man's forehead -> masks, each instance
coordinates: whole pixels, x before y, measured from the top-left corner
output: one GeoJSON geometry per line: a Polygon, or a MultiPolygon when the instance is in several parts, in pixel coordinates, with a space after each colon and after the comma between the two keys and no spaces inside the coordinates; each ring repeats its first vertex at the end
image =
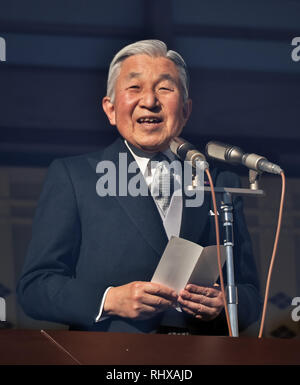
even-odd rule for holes
{"type": "Polygon", "coordinates": [[[144,55],[139,54],[133,55],[127,58],[122,62],[120,76],[121,74],[128,79],[139,78],[143,77],[151,68],[151,73],[155,72],[157,76],[163,79],[170,80],[174,81],[178,74],[178,70],[174,62],[171,60],[162,56],[157,57],[153,57],[148,55],[142,54],[144,55]]]}
{"type": "Polygon", "coordinates": [[[142,73],[140,72],[129,72],[127,75],[128,78],[130,79],[134,78],[138,78],[142,76],[142,73]]]}
{"type": "MultiPolygon", "coordinates": [[[[175,79],[174,76],[167,72],[163,72],[159,74],[158,79],[159,80],[166,80],[173,81],[174,83],[175,79]]],[[[141,78],[143,75],[143,73],[139,72],[129,72],[126,77],[130,80],[130,79],[141,78]]]]}

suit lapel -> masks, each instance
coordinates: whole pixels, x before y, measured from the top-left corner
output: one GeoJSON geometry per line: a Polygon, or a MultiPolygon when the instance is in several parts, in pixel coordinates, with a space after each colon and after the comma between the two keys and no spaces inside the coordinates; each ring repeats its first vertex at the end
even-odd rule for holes
{"type": "MultiPolygon", "coordinates": [[[[119,138],[103,151],[97,153],[89,158],[90,165],[95,171],[99,161],[104,160],[110,160],[116,165],[117,189],[117,196],[115,197],[122,209],[129,219],[137,228],[142,236],[149,245],[161,256],[166,246],[168,240],[161,218],[154,201],[150,193],[146,196],[138,196],[134,197],[129,194],[122,196],[118,196],[119,186],[119,154],[122,153],[127,155],[128,166],[134,159],[122,139],[119,138]]],[[[198,242],[205,229],[209,219],[209,212],[211,197],[209,193],[204,193],[204,200],[202,205],[198,207],[186,207],[187,200],[194,199],[185,195],[183,190],[183,201],[182,220],[180,233],[180,237],[194,242],[198,242]]],[[[132,178],[133,174],[128,174],[128,179],[132,178]]],[[[144,179],[140,177],[141,183],[145,183],[144,179]]]]}
{"type": "Polygon", "coordinates": [[[204,195],[204,199],[202,205],[197,207],[187,207],[187,202],[189,199],[191,203],[193,198],[188,197],[185,193],[183,188],[183,202],[182,221],[181,226],[180,237],[197,243],[199,240],[208,222],[208,218],[210,203],[210,195],[206,193],[204,195]]]}
{"type": "MultiPolygon", "coordinates": [[[[119,196],[119,174],[120,168],[126,169],[125,165],[120,163],[120,159],[122,160],[127,158],[127,167],[134,159],[122,139],[118,138],[113,144],[105,149],[102,154],[101,159],[91,158],[88,160],[95,171],[99,160],[108,160],[113,162],[116,167],[116,191],[117,193],[115,197],[125,213],[133,224],[137,227],[141,235],[150,246],[161,256],[164,250],[168,240],[161,218],[154,201],[147,188],[146,183],[143,177],[139,178],[140,182],[144,184],[143,188],[148,192],[147,196],[133,196],[128,193],[124,196],[119,196]],[[119,158],[119,153],[123,154],[123,158],[119,158]]],[[[139,173],[139,168],[136,174],[128,174],[128,180],[139,173]]]]}

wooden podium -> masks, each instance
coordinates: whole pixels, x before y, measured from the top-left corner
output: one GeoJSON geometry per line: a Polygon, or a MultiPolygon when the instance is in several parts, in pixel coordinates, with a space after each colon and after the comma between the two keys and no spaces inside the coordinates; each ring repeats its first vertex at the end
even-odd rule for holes
{"type": "Polygon", "coordinates": [[[261,339],[241,337],[237,338],[204,336],[185,336],[150,334],[139,334],[92,332],[67,331],[9,330],[0,330],[0,365],[7,365],[141,365],[255,365],[300,365],[300,339],[261,339]]]}

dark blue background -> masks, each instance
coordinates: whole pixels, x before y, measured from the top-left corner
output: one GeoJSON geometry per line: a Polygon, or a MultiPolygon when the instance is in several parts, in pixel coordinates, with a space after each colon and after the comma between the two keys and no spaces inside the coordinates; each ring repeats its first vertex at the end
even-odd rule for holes
{"type": "Polygon", "coordinates": [[[128,1],[118,0],[105,1],[95,0],[54,0],[50,1],[30,0],[0,0],[0,35],[6,39],[7,61],[0,64],[0,165],[28,165],[47,166],[54,157],[92,151],[111,142],[117,134],[115,128],[110,126],[101,108],[101,100],[106,91],[106,80],[108,66],[114,54],[125,45],[140,39],[157,38],[165,41],[170,49],[178,50],[186,60],[191,74],[191,96],[194,103],[192,116],[183,135],[203,149],[206,142],[213,139],[239,145],[245,150],[265,155],[271,160],[280,164],[290,176],[300,176],[300,127],[299,123],[300,99],[300,62],[292,62],[291,55],[293,37],[300,36],[300,3],[296,1],[266,0],[262,1],[196,0],[132,0],[128,1]]]}

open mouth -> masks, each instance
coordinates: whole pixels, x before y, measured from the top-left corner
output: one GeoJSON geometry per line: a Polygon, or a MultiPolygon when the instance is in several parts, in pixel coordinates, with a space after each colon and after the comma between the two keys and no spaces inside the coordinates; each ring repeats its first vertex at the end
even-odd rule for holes
{"type": "Polygon", "coordinates": [[[141,117],[137,119],[137,122],[140,124],[150,124],[148,125],[158,124],[162,122],[163,120],[162,118],[158,117],[141,117]]]}

